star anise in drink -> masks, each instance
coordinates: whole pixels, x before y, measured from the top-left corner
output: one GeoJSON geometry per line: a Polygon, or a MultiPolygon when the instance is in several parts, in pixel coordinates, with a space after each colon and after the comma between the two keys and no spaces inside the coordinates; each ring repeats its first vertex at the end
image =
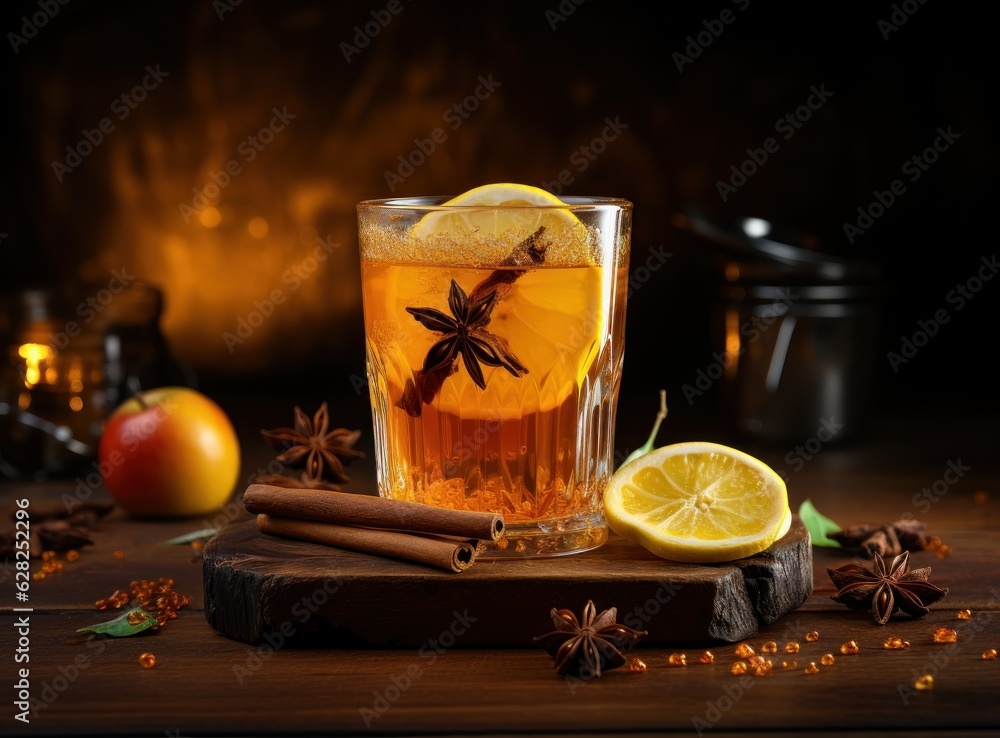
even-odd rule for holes
{"type": "Polygon", "coordinates": [[[831,598],[853,609],[869,609],[877,624],[884,625],[896,611],[900,610],[914,617],[921,617],[929,613],[929,606],[943,598],[948,592],[927,581],[931,572],[930,566],[908,571],[909,551],[896,556],[887,564],[888,558],[874,554],[874,567],[870,569],[857,564],[849,564],[836,569],[828,569],[828,573],[839,591],[831,598]]]}
{"type": "Polygon", "coordinates": [[[329,429],[328,403],[324,402],[311,420],[299,407],[294,407],[295,419],[294,429],[285,427],[260,431],[275,450],[280,452],[275,460],[294,468],[303,468],[302,484],[286,485],[319,488],[328,488],[318,483],[325,481],[334,483],[350,481],[343,468],[353,461],[364,457],[364,453],[353,448],[360,436],[360,430],[353,431],[343,428],[329,429]]]}
{"type": "Polygon", "coordinates": [[[450,316],[437,309],[428,307],[407,307],[406,311],[426,328],[440,334],[441,338],[428,350],[422,369],[423,374],[432,374],[452,365],[457,357],[461,356],[462,362],[474,383],[482,390],[486,385],[481,365],[502,367],[515,377],[520,377],[527,373],[527,369],[509,349],[505,339],[488,331],[487,327],[498,298],[497,292],[492,290],[472,300],[455,280],[451,280],[448,301],[450,316]]]}
{"type": "Polygon", "coordinates": [[[588,600],[583,612],[583,625],[578,621],[574,613],[567,609],[552,609],[550,615],[557,628],[533,639],[554,658],[556,671],[559,675],[590,676],[601,676],[602,671],[616,668],[626,664],[625,653],[647,632],[634,630],[616,622],[617,609],[613,607],[605,610],[598,615],[593,601],[588,600]]]}

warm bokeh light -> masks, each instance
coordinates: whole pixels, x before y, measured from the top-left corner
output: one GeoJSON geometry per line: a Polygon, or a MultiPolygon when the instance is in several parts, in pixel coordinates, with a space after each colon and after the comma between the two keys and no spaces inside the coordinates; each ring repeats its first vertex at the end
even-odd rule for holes
{"type": "Polygon", "coordinates": [[[256,239],[262,239],[269,233],[269,223],[265,218],[259,217],[254,217],[249,222],[247,228],[248,231],[251,236],[256,239]]]}
{"type": "Polygon", "coordinates": [[[726,311],[725,322],[725,351],[726,357],[725,372],[725,376],[730,379],[736,375],[737,371],[737,366],[740,350],[739,312],[735,308],[731,308],[726,311]]]}
{"type": "Polygon", "coordinates": [[[221,213],[217,208],[209,206],[200,211],[198,215],[199,221],[202,225],[208,228],[214,228],[219,225],[222,219],[221,213]]]}
{"type": "Polygon", "coordinates": [[[49,359],[52,355],[53,351],[51,347],[45,344],[27,343],[20,346],[18,350],[19,356],[25,360],[25,382],[28,387],[35,385],[40,381],[42,374],[41,364],[49,359]]]}

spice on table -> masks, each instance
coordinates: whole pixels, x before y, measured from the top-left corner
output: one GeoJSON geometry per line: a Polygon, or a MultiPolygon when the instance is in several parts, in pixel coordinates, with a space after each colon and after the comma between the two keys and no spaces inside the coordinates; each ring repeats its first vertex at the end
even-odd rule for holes
{"type": "Polygon", "coordinates": [[[328,404],[324,401],[311,420],[297,405],[294,409],[294,428],[282,427],[269,430],[261,429],[261,434],[278,454],[276,460],[290,467],[303,469],[300,480],[281,475],[269,475],[254,481],[280,486],[326,489],[339,489],[338,483],[350,481],[344,467],[353,461],[364,457],[364,453],[353,448],[359,439],[362,431],[343,428],[330,429],[328,404]]]}
{"type": "Polygon", "coordinates": [[[714,663],[715,657],[714,653],[710,650],[706,650],[699,656],[698,661],[704,664],[710,664],[714,663]]]}
{"type": "Polygon", "coordinates": [[[975,492],[973,496],[973,500],[975,504],[982,505],[987,503],[990,499],[990,493],[985,490],[980,490],[975,492]]]}
{"type": "Polygon", "coordinates": [[[629,672],[641,673],[647,671],[647,666],[645,662],[641,659],[637,657],[633,657],[630,661],[629,666],[629,672]]]}
{"type": "Polygon", "coordinates": [[[970,620],[972,617],[972,611],[968,609],[964,609],[957,612],[957,619],[964,620],[970,620]]]}
{"type": "Polygon", "coordinates": [[[74,549],[70,549],[66,554],[66,561],[73,562],[77,561],[81,557],[78,551],[74,549]]]}
{"type": "Polygon", "coordinates": [[[123,551],[119,550],[115,550],[113,554],[113,557],[117,560],[121,560],[123,559],[125,555],[123,551]]]}
{"type": "Polygon", "coordinates": [[[826,666],[834,665],[835,661],[835,656],[831,653],[826,653],[821,658],[821,663],[826,666]]]}
{"type": "Polygon", "coordinates": [[[671,653],[668,657],[668,666],[678,666],[682,667],[687,666],[687,659],[686,654],[682,653],[671,653]]]}
{"type": "Polygon", "coordinates": [[[744,661],[735,661],[730,670],[732,674],[737,675],[741,675],[746,673],[750,668],[748,664],[744,661]]]}
{"type": "Polygon", "coordinates": [[[755,676],[766,676],[771,674],[773,670],[773,663],[771,660],[761,659],[760,662],[755,664],[753,668],[755,676]]]}
{"type": "Polygon", "coordinates": [[[809,675],[815,674],[821,671],[815,662],[809,662],[809,664],[805,667],[804,672],[809,675]]]}
{"type": "Polygon", "coordinates": [[[929,606],[944,597],[948,590],[939,588],[928,581],[932,568],[926,567],[908,571],[909,552],[904,552],[888,562],[885,557],[874,555],[874,567],[869,569],[858,564],[849,564],[837,569],[828,569],[828,573],[839,592],[831,598],[853,609],[870,609],[874,620],[881,625],[886,624],[894,612],[900,610],[914,617],[921,617],[929,612],[929,606]]]}
{"type": "Polygon", "coordinates": [[[840,531],[828,534],[829,538],[838,541],[843,547],[860,549],[868,555],[895,556],[907,551],[915,552],[929,548],[935,538],[928,535],[925,523],[911,519],[902,519],[894,522],[881,524],[865,523],[849,526],[840,531]]]}
{"type": "Polygon", "coordinates": [[[937,643],[955,643],[958,639],[957,632],[953,629],[943,627],[939,627],[932,634],[933,641],[937,643]]]}
{"type": "Polygon", "coordinates": [[[815,642],[819,640],[820,636],[817,631],[811,631],[806,634],[805,638],[807,642],[815,642]]]}
{"type": "Polygon", "coordinates": [[[800,644],[793,641],[786,643],[786,644],[784,649],[786,653],[792,654],[800,652],[800,644]]]}
{"type": "MultiPolygon", "coordinates": [[[[99,610],[119,610],[131,603],[136,607],[151,614],[157,621],[155,628],[162,627],[168,621],[177,618],[177,611],[189,605],[191,599],[173,590],[174,580],[170,578],[160,578],[156,580],[132,580],[127,591],[117,590],[106,599],[95,601],[95,607],[99,610]]],[[[137,625],[145,620],[145,616],[140,612],[128,614],[129,625],[137,625]]]]}
{"type": "Polygon", "coordinates": [[[989,648],[984,651],[981,655],[981,660],[997,660],[998,653],[996,648],[989,648]]]}
{"type": "Polygon", "coordinates": [[[156,663],[156,658],[154,654],[146,652],[139,656],[138,661],[144,668],[148,669],[154,667],[156,663]]]}
{"type": "Polygon", "coordinates": [[[768,641],[763,643],[761,647],[761,652],[763,653],[772,654],[777,653],[778,649],[777,645],[775,641],[768,641]]]}
{"type": "Polygon", "coordinates": [[[915,689],[919,691],[928,691],[934,689],[934,676],[927,674],[917,677],[914,683],[915,689]]]}
{"type": "Polygon", "coordinates": [[[735,655],[742,659],[747,659],[754,655],[755,653],[754,649],[749,644],[744,642],[739,644],[734,651],[735,655]]]}
{"type": "Polygon", "coordinates": [[[909,642],[897,636],[890,636],[884,641],[883,646],[885,650],[901,650],[909,647],[909,642]]]}
{"type": "Polygon", "coordinates": [[[860,648],[856,641],[850,640],[840,646],[840,653],[846,655],[852,655],[857,654],[860,650],[860,648]]]}
{"type": "Polygon", "coordinates": [[[588,600],[584,608],[582,624],[570,610],[554,608],[549,612],[556,629],[533,639],[554,658],[557,675],[601,676],[603,671],[620,667],[626,663],[625,653],[648,631],[638,631],[616,622],[618,608],[612,607],[598,613],[592,600],[588,600]]]}
{"type": "Polygon", "coordinates": [[[782,661],[782,669],[794,669],[798,667],[798,661],[792,660],[790,661],[782,661]]]}

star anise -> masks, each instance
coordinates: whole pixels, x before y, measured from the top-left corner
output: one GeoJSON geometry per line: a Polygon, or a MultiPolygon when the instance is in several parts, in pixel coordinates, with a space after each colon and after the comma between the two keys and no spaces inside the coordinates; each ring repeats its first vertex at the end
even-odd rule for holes
{"type": "Polygon", "coordinates": [[[925,567],[908,571],[909,552],[905,551],[887,563],[887,557],[874,554],[874,568],[869,569],[858,564],[849,564],[836,569],[828,569],[828,573],[839,592],[831,598],[853,609],[870,608],[873,617],[878,624],[884,625],[898,609],[914,617],[922,617],[928,613],[930,605],[942,599],[949,591],[931,584],[928,580],[932,568],[925,567]]]}
{"type": "Polygon", "coordinates": [[[576,676],[583,674],[601,676],[602,671],[619,667],[627,663],[624,654],[648,631],[637,631],[616,622],[617,609],[612,607],[597,614],[593,601],[588,600],[583,612],[583,626],[569,609],[553,609],[549,613],[557,629],[533,639],[554,658],[556,672],[560,675],[570,674],[576,676]]]}
{"type": "Polygon", "coordinates": [[[324,402],[311,421],[299,407],[294,407],[295,419],[295,428],[282,427],[271,430],[260,430],[262,434],[279,454],[276,458],[279,462],[295,468],[304,468],[303,480],[327,480],[334,483],[350,481],[344,470],[345,465],[364,457],[364,453],[353,448],[360,436],[360,430],[351,431],[344,428],[329,430],[328,405],[324,402]]]}
{"type": "Polygon", "coordinates": [[[509,349],[505,339],[486,330],[498,298],[497,292],[493,289],[472,301],[456,280],[451,280],[448,302],[451,316],[431,307],[416,308],[407,306],[406,310],[426,328],[443,336],[428,350],[422,369],[425,374],[432,374],[451,365],[459,355],[473,382],[482,390],[486,385],[481,365],[502,367],[517,378],[527,373],[527,369],[509,349]]]}

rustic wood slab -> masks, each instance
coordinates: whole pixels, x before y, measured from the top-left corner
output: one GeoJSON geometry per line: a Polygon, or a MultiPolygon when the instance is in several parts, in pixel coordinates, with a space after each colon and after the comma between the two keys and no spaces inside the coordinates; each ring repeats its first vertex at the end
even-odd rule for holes
{"type": "Polygon", "coordinates": [[[676,564],[659,558],[632,542],[614,535],[601,549],[567,557],[520,561],[479,561],[463,574],[452,574],[416,564],[260,534],[253,521],[229,525],[204,547],[204,594],[207,620],[222,635],[250,644],[280,640],[283,645],[356,647],[367,646],[418,648],[439,642],[475,646],[524,646],[553,627],[548,614],[552,607],[571,609],[579,614],[589,598],[600,609],[617,606],[620,622],[648,632],[644,645],[713,641],[732,642],[749,637],[801,605],[813,590],[813,560],[808,532],[797,517],[788,534],[759,556],[719,565],[676,564]]]}

